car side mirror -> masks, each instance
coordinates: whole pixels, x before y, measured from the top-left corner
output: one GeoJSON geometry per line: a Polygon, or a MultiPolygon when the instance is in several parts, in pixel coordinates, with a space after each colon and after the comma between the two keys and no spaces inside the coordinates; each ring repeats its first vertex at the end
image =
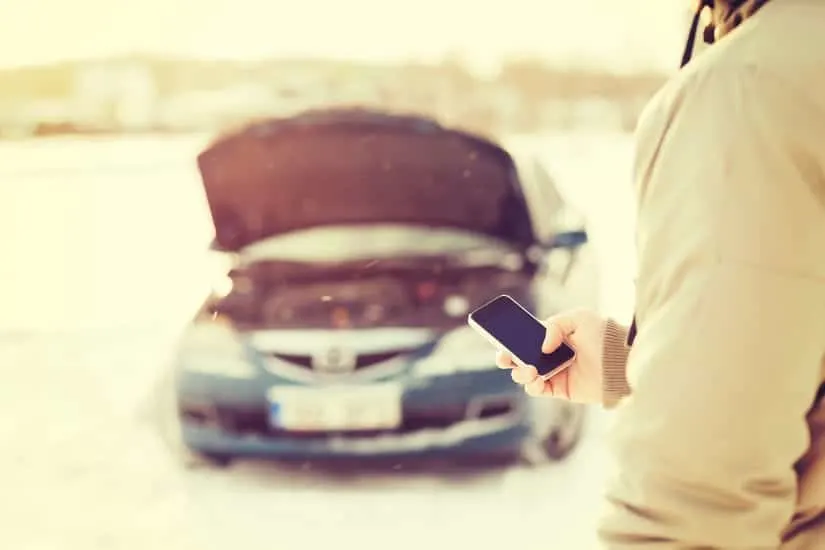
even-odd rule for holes
{"type": "Polygon", "coordinates": [[[588,242],[587,234],[585,230],[576,230],[557,233],[546,246],[547,251],[558,249],[562,249],[577,250],[588,242]]]}

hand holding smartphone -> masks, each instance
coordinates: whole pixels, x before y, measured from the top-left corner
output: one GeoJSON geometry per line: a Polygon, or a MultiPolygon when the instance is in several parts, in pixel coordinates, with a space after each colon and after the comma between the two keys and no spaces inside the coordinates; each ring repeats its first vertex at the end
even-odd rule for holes
{"type": "Polygon", "coordinates": [[[518,363],[535,367],[541,378],[548,379],[567,368],[576,357],[575,350],[565,342],[550,354],[542,353],[542,346],[546,333],[546,326],[508,295],[502,295],[483,305],[469,314],[467,323],[494,345],[508,351],[518,363]]]}

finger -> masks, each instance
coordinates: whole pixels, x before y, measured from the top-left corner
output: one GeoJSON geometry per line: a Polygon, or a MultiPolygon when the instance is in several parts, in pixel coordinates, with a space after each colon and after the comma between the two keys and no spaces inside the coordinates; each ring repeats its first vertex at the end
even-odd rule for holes
{"type": "Polygon", "coordinates": [[[512,369],[515,365],[512,359],[512,355],[508,352],[503,350],[499,350],[496,355],[496,364],[499,368],[504,369],[512,369]]]}
{"type": "Polygon", "coordinates": [[[546,381],[538,377],[533,380],[524,386],[525,390],[528,395],[536,397],[541,395],[546,394],[552,395],[552,386],[549,386],[546,381]]]}
{"type": "Polygon", "coordinates": [[[560,373],[550,378],[545,381],[545,394],[554,397],[566,398],[567,378],[565,373],[560,373]],[[562,374],[565,376],[560,376],[562,374]]]}
{"type": "Polygon", "coordinates": [[[567,338],[575,332],[576,327],[575,323],[571,317],[566,315],[557,315],[546,320],[545,323],[547,327],[545,338],[542,345],[542,352],[546,353],[550,353],[556,350],[564,341],[567,338]]]}
{"type": "Polygon", "coordinates": [[[516,366],[511,372],[511,376],[514,382],[524,385],[529,383],[536,379],[538,376],[537,370],[531,366],[516,366]]]}
{"type": "Polygon", "coordinates": [[[568,388],[569,378],[567,372],[563,372],[546,380],[541,378],[537,378],[525,386],[525,391],[532,396],[548,396],[566,399],[570,399],[568,388]]]}

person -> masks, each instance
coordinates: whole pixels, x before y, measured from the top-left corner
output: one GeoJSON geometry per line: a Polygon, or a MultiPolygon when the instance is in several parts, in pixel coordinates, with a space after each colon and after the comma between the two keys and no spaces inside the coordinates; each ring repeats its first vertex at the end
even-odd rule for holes
{"type": "Polygon", "coordinates": [[[586,310],[564,313],[548,319],[545,351],[550,352],[565,338],[577,349],[578,357],[566,372],[544,382],[532,367],[517,367],[505,352],[497,360],[528,393],[587,402],[601,402],[614,409],[610,446],[617,469],[607,488],[598,537],[608,549],[744,548],[825,549],[825,407],[822,403],[825,356],[825,2],[818,0],[701,1],[693,28],[697,28],[701,10],[711,11],[711,23],[703,36],[715,44],[689,63],[695,33],[690,36],[682,69],[656,94],[641,116],[636,132],[634,187],[638,198],[636,312],[630,328],[586,310]]]}

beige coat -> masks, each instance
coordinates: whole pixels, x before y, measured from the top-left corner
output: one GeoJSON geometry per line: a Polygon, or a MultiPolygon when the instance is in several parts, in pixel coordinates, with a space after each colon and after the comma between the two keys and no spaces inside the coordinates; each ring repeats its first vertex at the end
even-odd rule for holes
{"type": "Polygon", "coordinates": [[[652,101],[639,123],[635,179],[639,214],[637,243],[639,252],[636,313],[638,332],[624,366],[623,331],[611,322],[605,344],[607,401],[629,393],[617,406],[611,445],[619,468],[606,493],[607,508],[599,533],[608,549],[825,549],[825,405],[813,405],[825,376],[825,0],[774,0],[682,70],[652,101]]]}

